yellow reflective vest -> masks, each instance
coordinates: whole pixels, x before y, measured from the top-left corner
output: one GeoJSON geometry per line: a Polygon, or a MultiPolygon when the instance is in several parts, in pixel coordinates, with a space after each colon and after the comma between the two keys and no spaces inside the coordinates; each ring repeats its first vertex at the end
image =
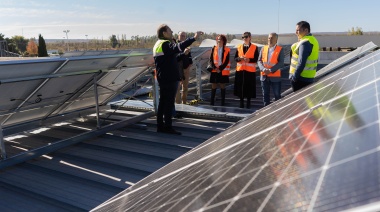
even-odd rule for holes
{"type": "Polygon", "coordinates": [[[171,42],[168,40],[164,40],[158,39],[153,48],[153,56],[155,57],[164,55],[162,47],[163,43],[167,42],[171,42]]]}
{"type": "Polygon", "coordinates": [[[313,78],[315,77],[318,63],[319,53],[319,44],[315,37],[311,35],[308,35],[303,37],[300,41],[292,45],[291,49],[292,53],[290,72],[292,74],[296,73],[295,72],[297,64],[298,66],[299,50],[299,46],[304,42],[309,42],[313,45],[311,54],[308,57],[304,68],[301,73],[301,77],[308,78],[313,78]]]}

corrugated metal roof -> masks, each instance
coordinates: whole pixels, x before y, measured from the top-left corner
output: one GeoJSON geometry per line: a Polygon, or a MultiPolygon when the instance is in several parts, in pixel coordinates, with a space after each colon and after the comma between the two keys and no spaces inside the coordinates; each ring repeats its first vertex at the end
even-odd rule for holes
{"type": "MultiPolygon", "coordinates": [[[[133,125],[116,130],[95,138],[59,150],[55,152],[5,169],[0,171],[0,194],[1,198],[0,207],[4,211],[88,211],[147,176],[206,140],[230,126],[233,122],[183,118],[174,120],[174,126],[183,133],[181,136],[157,133],[155,119],[151,118],[133,125]]],[[[72,121],[64,125],[53,127],[35,134],[29,132],[18,134],[20,138],[5,142],[21,152],[34,146],[43,143],[64,139],[88,131],[96,127],[96,121],[92,118],[84,122],[72,121]]],[[[125,113],[115,113],[109,119],[114,121],[131,116],[125,113]]],[[[17,155],[20,152],[12,152],[17,155]]]]}

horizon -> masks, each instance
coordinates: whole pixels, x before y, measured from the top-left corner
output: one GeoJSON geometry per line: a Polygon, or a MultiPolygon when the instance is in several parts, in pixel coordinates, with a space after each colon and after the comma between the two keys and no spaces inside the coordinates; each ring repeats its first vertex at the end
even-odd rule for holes
{"type": "Polygon", "coordinates": [[[377,10],[380,6],[380,2],[373,0],[364,0],[360,1],[352,0],[321,0],[316,4],[294,0],[268,0],[264,2],[255,0],[239,3],[222,3],[216,0],[203,1],[199,0],[194,0],[183,8],[168,0],[159,2],[151,0],[145,1],[131,1],[111,0],[106,2],[99,0],[86,1],[82,0],[51,1],[45,0],[9,0],[0,2],[0,16],[4,21],[0,32],[6,37],[11,37],[18,34],[26,38],[37,38],[40,33],[45,39],[59,39],[68,37],[68,39],[106,39],[113,34],[118,35],[126,35],[127,39],[133,36],[148,36],[155,35],[157,27],[163,23],[168,24],[174,32],[183,31],[191,32],[202,31],[207,33],[228,34],[241,34],[247,30],[254,34],[266,34],[273,32],[280,34],[289,34],[294,33],[296,23],[303,19],[311,24],[311,32],[346,32],[353,27],[360,27],[365,32],[380,31],[380,27],[377,23],[379,16],[377,10]],[[216,11],[223,11],[231,16],[222,20],[216,11]],[[240,11],[244,8],[251,8],[252,16],[240,11]],[[65,30],[70,30],[66,35],[65,30]]]}

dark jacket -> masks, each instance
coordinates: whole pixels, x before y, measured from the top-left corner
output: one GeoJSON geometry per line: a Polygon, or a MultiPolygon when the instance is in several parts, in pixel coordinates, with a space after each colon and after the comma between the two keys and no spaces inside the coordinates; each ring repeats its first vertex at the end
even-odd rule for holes
{"type": "Polygon", "coordinates": [[[157,56],[154,57],[156,69],[157,77],[159,84],[167,82],[171,82],[180,81],[181,79],[179,73],[178,63],[176,57],[178,53],[179,53],[187,47],[191,45],[195,40],[193,37],[189,38],[184,41],[180,43],[166,42],[162,44],[163,55],[157,56]]]}
{"type": "MultiPolygon", "coordinates": [[[[187,56],[184,52],[184,48],[183,51],[180,52],[177,56],[177,61],[182,61],[182,65],[183,69],[185,69],[189,67],[191,63],[192,64],[193,64],[191,52],[190,51],[188,55],[187,56]]],[[[177,43],[180,43],[180,41],[177,41],[177,43]]]]}
{"type": "MultiPolygon", "coordinates": [[[[256,98],[256,72],[250,72],[243,70],[241,71],[237,71],[235,72],[234,91],[234,95],[235,95],[241,98],[256,98]]],[[[249,58],[249,62],[252,63],[257,63],[258,57],[259,55],[258,46],[255,51],[254,56],[253,58],[249,58]]],[[[235,60],[236,62],[240,61],[238,49],[235,54],[235,60]]],[[[243,47],[243,54],[245,54],[248,50],[251,44],[247,47],[243,47]]]]}

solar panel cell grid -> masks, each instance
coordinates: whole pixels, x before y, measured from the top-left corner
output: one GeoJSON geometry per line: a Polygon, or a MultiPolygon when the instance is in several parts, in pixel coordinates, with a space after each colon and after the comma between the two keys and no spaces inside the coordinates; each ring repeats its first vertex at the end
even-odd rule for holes
{"type": "Polygon", "coordinates": [[[188,154],[149,177],[145,181],[155,179],[155,183],[139,185],[128,190],[96,211],[108,210],[121,205],[123,210],[150,211],[317,211],[338,211],[380,201],[380,168],[380,156],[379,99],[380,87],[379,68],[380,55],[376,52],[350,65],[351,68],[342,73],[338,72],[293,95],[273,105],[270,110],[262,110],[227,130],[223,135],[217,136],[188,154]]]}

